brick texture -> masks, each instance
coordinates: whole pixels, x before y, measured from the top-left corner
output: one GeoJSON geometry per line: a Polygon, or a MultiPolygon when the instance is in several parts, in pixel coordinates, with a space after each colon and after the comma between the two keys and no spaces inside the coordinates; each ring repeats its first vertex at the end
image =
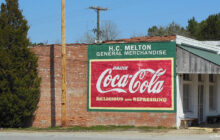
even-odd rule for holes
{"type": "MultiPolygon", "coordinates": [[[[67,85],[67,126],[84,126],[107,125],[123,125],[146,126],[155,126],[174,127],[176,124],[176,113],[161,113],[139,112],[87,112],[87,60],[88,46],[85,44],[71,44],[67,46],[67,85]]],[[[30,49],[38,56],[38,68],[39,74],[42,79],[41,88],[41,95],[37,111],[35,112],[35,116],[32,123],[32,127],[40,127],[61,126],[61,46],[57,45],[49,45],[45,46],[37,46],[30,49]]]]}

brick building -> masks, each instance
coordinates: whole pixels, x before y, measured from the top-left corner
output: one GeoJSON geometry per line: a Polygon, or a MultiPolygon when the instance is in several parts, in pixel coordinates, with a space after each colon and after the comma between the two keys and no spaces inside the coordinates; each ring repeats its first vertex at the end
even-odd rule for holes
{"type": "MultiPolygon", "coordinates": [[[[67,76],[67,126],[83,126],[106,125],[123,125],[146,126],[154,126],[179,127],[181,120],[188,118],[196,119],[199,123],[206,121],[208,117],[220,115],[220,106],[218,102],[220,99],[220,55],[219,57],[220,48],[215,45],[211,45],[207,42],[203,42],[180,36],[168,36],[164,37],[141,37],[104,42],[103,44],[146,43],[158,42],[161,44],[168,42],[174,42],[176,45],[176,63],[175,68],[176,72],[174,77],[175,81],[175,95],[173,101],[174,110],[169,112],[165,111],[121,111],[89,111],[87,107],[87,84],[88,48],[88,44],[67,44],[66,48],[67,76]]],[[[32,126],[37,127],[61,126],[61,45],[46,45],[44,46],[36,46],[30,49],[38,56],[38,68],[39,74],[42,79],[41,88],[41,96],[32,126]]]]}

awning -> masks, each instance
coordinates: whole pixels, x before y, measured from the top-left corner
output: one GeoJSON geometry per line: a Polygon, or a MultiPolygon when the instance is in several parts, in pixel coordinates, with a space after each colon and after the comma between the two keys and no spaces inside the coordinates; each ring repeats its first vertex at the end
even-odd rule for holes
{"type": "Polygon", "coordinates": [[[211,50],[207,50],[196,47],[189,46],[185,45],[177,45],[177,59],[176,63],[177,67],[177,73],[199,74],[220,74],[220,55],[216,54],[218,53],[211,50]]]}
{"type": "Polygon", "coordinates": [[[178,46],[182,48],[185,50],[187,50],[187,51],[192,53],[211,62],[220,66],[220,55],[215,52],[212,52],[208,50],[204,50],[197,48],[187,46],[183,45],[178,46]]]}

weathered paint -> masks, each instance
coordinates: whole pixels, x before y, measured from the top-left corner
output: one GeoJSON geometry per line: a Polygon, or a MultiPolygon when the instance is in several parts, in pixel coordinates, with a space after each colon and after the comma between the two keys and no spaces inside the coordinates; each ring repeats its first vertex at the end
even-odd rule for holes
{"type": "Polygon", "coordinates": [[[199,56],[193,54],[179,47],[177,47],[177,61],[176,59],[177,65],[177,73],[181,73],[198,74],[220,74],[220,66],[217,65],[204,59],[199,56]]]}
{"type": "Polygon", "coordinates": [[[175,42],[153,42],[155,43],[144,42],[146,43],[114,44],[88,45],[88,49],[88,80],[88,111],[145,111],[154,112],[156,111],[161,112],[165,111],[170,112],[175,112],[175,70],[176,46],[175,42]]]}

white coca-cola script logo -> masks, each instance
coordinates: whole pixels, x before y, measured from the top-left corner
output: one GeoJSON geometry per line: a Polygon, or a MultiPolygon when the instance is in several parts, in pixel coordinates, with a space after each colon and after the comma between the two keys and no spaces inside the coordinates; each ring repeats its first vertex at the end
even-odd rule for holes
{"type": "Polygon", "coordinates": [[[102,72],[97,81],[96,85],[96,89],[101,93],[106,93],[114,91],[116,92],[123,93],[127,93],[126,89],[124,88],[128,85],[129,88],[128,89],[130,93],[137,93],[135,92],[144,93],[146,90],[148,94],[149,93],[153,93],[158,94],[162,91],[164,87],[163,88],[164,81],[161,81],[159,80],[160,76],[164,75],[166,71],[166,68],[165,70],[161,69],[159,69],[156,71],[152,69],[141,69],[138,71],[133,75],[125,74],[127,75],[120,75],[118,74],[113,77],[112,74],[112,69],[110,68],[102,72]],[[152,76],[150,80],[149,81],[145,78],[147,74],[151,74],[152,76]],[[111,87],[111,89],[106,90],[104,89],[108,87],[111,87]]]}

